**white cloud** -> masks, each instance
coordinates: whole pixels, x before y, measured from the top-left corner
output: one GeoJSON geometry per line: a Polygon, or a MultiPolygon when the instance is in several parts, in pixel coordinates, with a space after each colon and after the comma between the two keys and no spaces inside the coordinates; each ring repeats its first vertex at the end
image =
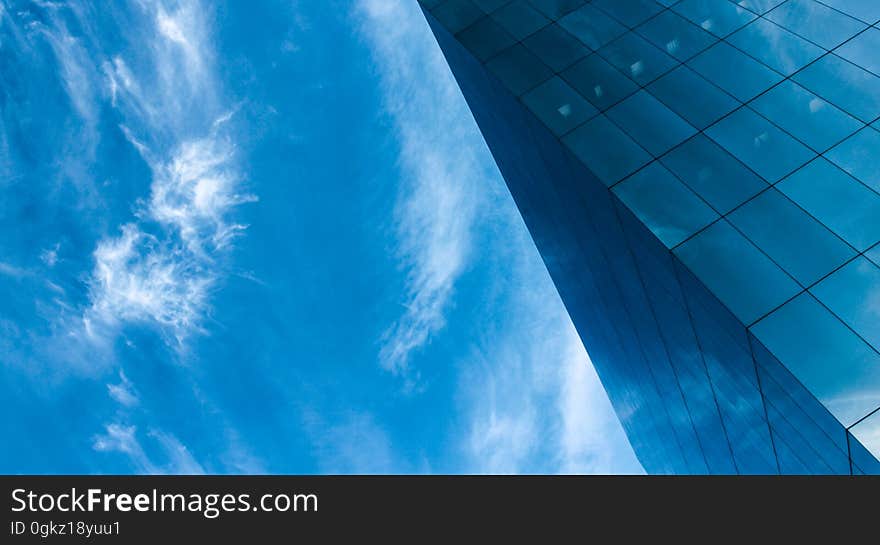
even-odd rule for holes
{"type": "Polygon", "coordinates": [[[119,376],[120,382],[116,384],[107,384],[108,392],[111,397],[121,405],[125,407],[134,407],[140,402],[132,384],[126,376],[124,372],[120,371],[119,376]]]}
{"type": "Polygon", "coordinates": [[[111,335],[125,322],[156,324],[180,349],[189,335],[203,331],[202,324],[209,310],[210,293],[223,274],[221,260],[231,241],[245,226],[231,219],[235,206],[256,200],[254,196],[240,192],[241,178],[237,166],[236,150],[226,129],[235,109],[222,108],[216,97],[221,95],[213,72],[209,33],[200,3],[186,0],[167,9],[162,3],[145,9],[154,11],[152,41],[146,49],[152,56],[146,60],[138,59],[136,71],[118,54],[102,64],[112,103],[127,121],[119,127],[150,168],[152,176],[148,198],[137,203],[134,219],[120,228],[119,234],[101,239],[94,253],[95,265],[90,284],[91,304],[82,317],[87,330],[93,335],[111,335]],[[141,81],[151,82],[148,91],[141,81]]]}
{"type": "Polygon", "coordinates": [[[469,188],[483,176],[477,153],[483,145],[479,135],[473,131],[469,112],[415,2],[383,0],[363,0],[358,5],[364,32],[373,47],[375,59],[380,69],[386,107],[393,116],[401,145],[400,160],[404,181],[395,207],[399,257],[408,277],[404,314],[386,331],[379,358],[383,367],[408,379],[410,386],[418,381],[418,371],[410,368],[411,355],[425,345],[445,324],[444,312],[453,299],[456,281],[464,270],[471,247],[471,233],[477,201],[482,193],[469,188]]]}
{"type": "Polygon", "coordinates": [[[193,456],[187,447],[180,442],[174,435],[157,430],[151,430],[146,435],[148,439],[152,441],[151,448],[157,452],[152,456],[148,454],[138,435],[136,426],[113,423],[105,426],[105,432],[95,437],[92,445],[95,451],[122,454],[126,456],[136,472],[143,474],[205,474],[204,468],[193,456]]]}
{"type": "Polygon", "coordinates": [[[305,428],[312,438],[315,458],[322,472],[334,474],[382,474],[407,472],[397,458],[390,438],[384,429],[370,413],[352,411],[336,416],[331,422],[316,413],[305,412],[305,428]]]}

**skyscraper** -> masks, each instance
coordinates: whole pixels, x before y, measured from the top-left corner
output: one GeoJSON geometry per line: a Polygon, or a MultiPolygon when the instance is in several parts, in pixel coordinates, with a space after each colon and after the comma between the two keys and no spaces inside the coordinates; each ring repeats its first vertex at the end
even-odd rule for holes
{"type": "Polygon", "coordinates": [[[597,370],[638,457],[649,473],[880,473],[880,169],[880,1],[859,0],[420,0],[425,14],[597,370]]]}

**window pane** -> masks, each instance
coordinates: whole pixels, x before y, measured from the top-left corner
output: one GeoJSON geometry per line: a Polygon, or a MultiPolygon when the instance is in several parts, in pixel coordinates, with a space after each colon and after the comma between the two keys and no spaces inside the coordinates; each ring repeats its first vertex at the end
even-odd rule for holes
{"type": "Polygon", "coordinates": [[[774,183],[815,157],[813,152],[749,109],[744,107],[707,129],[706,134],[768,181],[774,183]]]}
{"type": "Polygon", "coordinates": [[[599,56],[594,54],[580,61],[561,74],[564,79],[583,96],[599,109],[604,110],[636,91],[638,86],[599,56]]]}
{"type": "Polygon", "coordinates": [[[722,219],[696,235],[675,249],[675,253],[682,261],[733,313],[744,324],[751,323],[795,295],[800,289],[796,282],[763,254],[728,223],[722,219]]]}
{"type": "Polygon", "coordinates": [[[674,67],[678,63],[674,59],[635,33],[628,33],[599,50],[599,54],[633,80],[643,85],[648,83],[674,67]]]}
{"type": "Polygon", "coordinates": [[[652,0],[629,0],[625,1],[617,0],[593,0],[592,4],[603,10],[630,28],[634,27],[646,20],[664,8],[652,0]]]}
{"type": "MultiPolygon", "coordinates": [[[[531,0],[531,4],[549,18],[556,19],[569,12],[573,11],[587,2],[587,0],[531,0]]],[[[496,0],[503,4],[507,0],[496,0]]]]}
{"type": "Polygon", "coordinates": [[[434,17],[452,33],[456,33],[470,25],[483,16],[482,10],[475,5],[469,0],[449,0],[431,10],[434,17]]]}
{"type": "Polygon", "coordinates": [[[808,389],[846,426],[850,425],[880,404],[880,356],[806,291],[751,327],[751,331],[795,376],[808,389]]]}
{"type": "Polygon", "coordinates": [[[880,56],[877,55],[880,50],[880,30],[875,28],[871,28],[860,34],[845,44],[835,51],[837,55],[876,74],[880,74],[880,56]]]}
{"type": "Polygon", "coordinates": [[[880,160],[878,160],[878,150],[880,150],[880,132],[870,127],[866,127],[825,154],[828,159],[853,176],[876,191],[880,191],[880,160]]]}
{"type": "Polygon", "coordinates": [[[721,214],[725,214],[769,186],[765,182],[736,159],[711,140],[700,134],[673,150],[660,160],[673,172],[721,214]]]}
{"type": "Polygon", "coordinates": [[[697,128],[702,129],[710,125],[740,105],[738,101],[685,66],[680,66],[657,80],[647,87],[648,91],[697,128]]]}
{"type": "Polygon", "coordinates": [[[628,31],[625,27],[599,10],[588,4],[558,20],[560,25],[591,49],[596,50],[628,31]]]}
{"type": "Polygon", "coordinates": [[[838,11],[830,8],[814,0],[790,0],[765,16],[768,19],[829,50],[836,47],[865,28],[865,24],[838,11]]]}
{"type": "Polygon", "coordinates": [[[755,14],[731,2],[715,0],[685,0],[671,8],[707,31],[721,37],[725,36],[746,24],[755,18],[755,14]]]}
{"type": "Polygon", "coordinates": [[[743,7],[748,9],[760,15],[762,15],[786,0],[740,0],[738,4],[743,7]]]}
{"type": "Polygon", "coordinates": [[[875,0],[824,0],[824,3],[849,15],[871,24],[877,23],[880,18],[880,4],[875,0]]]}
{"type": "Polygon", "coordinates": [[[832,54],[827,55],[795,75],[793,79],[811,91],[865,122],[869,122],[880,116],[880,78],[861,68],[832,54]]]}
{"type": "Polygon", "coordinates": [[[610,186],[633,172],[651,160],[650,155],[640,147],[603,115],[599,115],[563,137],[563,141],[605,185],[610,186]]]}
{"type": "Polygon", "coordinates": [[[754,109],[815,150],[821,152],[840,142],[864,126],[861,122],[800,86],[790,81],[785,81],[754,100],[750,105],[754,109]]]}
{"type": "Polygon", "coordinates": [[[555,71],[560,71],[569,66],[576,61],[589,53],[588,49],[578,40],[558,25],[552,23],[524,40],[525,45],[555,71]]]}
{"type": "Polygon", "coordinates": [[[781,182],[776,187],[812,215],[844,239],[858,251],[863,251],[880,241],[880,196],[826,160],[819,157],[781,182]]]}
{"type": "Polygon", "coordinates": [[[514,44],[516,40],[489,17],[486,17],[467,28],[458,35],[460,42],[474,54],[479,59],[483,61],[491,57],[514,44]]]}
{"type": "Polygon", "coordinates": [[[499,78],[504,85],[514,94],[518,96],[550,78],[554,73],[533,54],[520,44],[517,44],[492,58],[486,63],[486,67],[499,78]]]}
{"type": "Polygon", "coordinates": [[[865,340],[876,349],[880,349],[880,267],[863,257],[859,257],[831,275],[810,290],[815,296],[865,340]]]}
{"type": "Polygon", "coordinates": [[[561,135],[579,125],[597,113],[597,110],[562,80],[556,76],[549,80],[532,91],[523,96],[523,101],[530,110],[540,119],[557,135],[561,135]]]}
{"type": "Polygon", "coordinates": [[[781,80],[782,76],[742,52],[737,50],[725,42],[720,42],[708,50],[702,53],[687,63],[692,68],[701,75],[743,102],[750,100],[781,80]]]}
{"type": "Polygon", "coordinates": [[[712,45],[717,39],[702,29],[672,11],[667,10],[646,22],[637,29],[639,33],[658,47],[665,50],[668,54],[682,61],[686,60],[712,45]]]}
{"type": "Polygon", "coordinates": [[[717,214],[659,163],[655,162],[618,184],[614,186],[614,192],[653,233],[670,249],[718,218],[717,214]]]}
{"type": "Polygon", "coordinates": [[[520,41],[551,22],[535,9],[525,0],[514,0],[513,2],[493,12],[490,16],[503,27],[512,35],[520,41]]]}
{"type": "Polygon", "coordinates": [[[825,53],[823,49],[765,19],[758,19],[729,37],[728,41],[735,46],[761,61],[768,66],[787,76],[795,72],[825,53]]]}
{"type": "Polygon", "coordinates": [[[771,188],[746,203],[728,216],[728,220],[788,273],[806,287],[811,285],[855,255],[855,251],[844,242],[775,189],[771,188]]]}
{"type": "Polygon", "coordinates": [[[676,114],[648,93],[644,91],[640,91],[609,110],[606,115],[611,119],[644,148],[655,156],[659,156],[674,146],[682,142],[694,134],[696,130],[676,114]]]}

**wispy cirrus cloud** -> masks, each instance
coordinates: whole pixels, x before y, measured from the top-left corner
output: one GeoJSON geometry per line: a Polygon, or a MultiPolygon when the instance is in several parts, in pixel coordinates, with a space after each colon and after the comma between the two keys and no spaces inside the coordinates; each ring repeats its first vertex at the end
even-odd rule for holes
{"type": "Polygon", "coordinates": [[[397,253],[407,277],[407,297],[403,304],[404,312],[381,339],[380,362],[384,368],[407,379],[410,385],[418,384],[419,372],[410,365],[412,355],[428,343],[445,324],[444,312],[454,299],[456,281],[466,267],[472,248],[472,231],[475,214],[482,192],[473,190],[472,185],[485,175],[485,164],[478,159],[482,141],[469,122],[470,114],[415,2],[391,0],[361,0],[356,14],[361,18],[363,31],[370,41],[381,76],[386,108],[393,117],[401,148],[399,158],[404,181],[400,189],[396,209],[397,253]]]}
{"type": "Polygon", "coordinates": [[[218,98],[223,94],[213,70],[210,36],[202,6],[193,0],[167,6],[161,2],[146,8],[154,27],[144,33],[152,39],[147,49],[153,56],[136,60],[137,71],[119,54],[102,64],[111,103],[127,121],[120,129],[149,166],[152,175],[149,196],[135,204],[135,218],[120,227],[118,234],[100,240],[94,253],[95,264],[90,283],[90,305],[82,315],[89,336],[113,332],[121,324],[128,322],[155,324],[180,348],[189,335],[203,331],[201,325],[210,308],[210,294],[222,274],[222,259],[232,240],[246,228],[232,218],[236,207],[257,198],[240,190],[241,175],[232,138],[226,128],[234,112],[218,98]]]}
{"type": "Polygon", "coordinates": [[[93,448],[100,452],[116,452],[126,455],[140,474],[204,474],[205,470],[188,449],[174,435],[157,430],[149,430],[144,436],[150,442],[149,446],[152,453],[148,453],[136,426],[128,426],[115,423],[106,425],[104,432],[94,437],[93,448]]]}

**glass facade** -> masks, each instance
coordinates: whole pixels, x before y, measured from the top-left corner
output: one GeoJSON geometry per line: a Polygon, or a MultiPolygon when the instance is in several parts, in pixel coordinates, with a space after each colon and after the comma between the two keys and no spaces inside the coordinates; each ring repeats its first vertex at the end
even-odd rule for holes
{"type": "Polygon", "coordinates": [[[846,0],[421,0],[422,7],[643,465],[651,473],[880,473],[880,206],[880,1],[846,0]]]}

